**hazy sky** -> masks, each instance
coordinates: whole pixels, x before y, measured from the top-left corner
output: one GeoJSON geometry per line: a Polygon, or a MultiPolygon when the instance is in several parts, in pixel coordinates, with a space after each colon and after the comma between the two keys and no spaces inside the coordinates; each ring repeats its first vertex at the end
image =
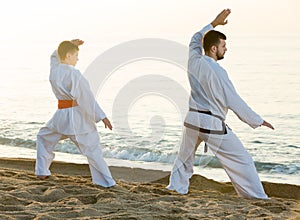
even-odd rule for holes
{"type": "Polygon", "coordinates": [[[159,37],[166,38],[172,36],[176,41],[176,36],[189,36],[203,26],[212,21],[216,14],[224,8],[232,8],[232,13],[229,18],[229,23],[226,27],[226,33],[240,34],[300,34],[300,0],[206,0],[150,0],[107,0],[103,1],[99,0],[53,0],[49,1],[31,0],[9,0],[1,1],[0,11],[1,31],[0,41],[4,42],[14,40],[18,42],[26,41],[39,42],[59,41],[63,39],[69,39],[77,37],[87,40],[93,41],[98,40],[107,41],[117,38],[128,40],[144,37],[159,37]]]}

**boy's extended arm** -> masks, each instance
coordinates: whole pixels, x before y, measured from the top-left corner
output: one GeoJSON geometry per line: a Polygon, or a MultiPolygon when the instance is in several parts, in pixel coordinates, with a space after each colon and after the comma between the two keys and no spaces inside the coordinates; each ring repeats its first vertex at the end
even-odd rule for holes
{"type": "Polygon", "coordinates": [[[91,90],[88,82],[81,74],[77,69],[78,72],[71,73],[74,74],[74,86],[72,87],[71,94],[73,97],[77,102],[79,106],[89,117],[93,119],[96,123],[102,120],[106,127],[110,128],[111,126],[109,120],[104,120],[106,117],[106,115],[97,102],[91,90]]]}
{"type": "Polygon", "coordinates": [[[81,76],[78,81],[76,86],[73,88],[71,93],[74,94],[74,98],[76,99],[78,104],[90,117],[94,119],[96,123],[105,118],[106,118],[106,116],[104,112],[98,104],[90,88],[88,81],[80,74],[81,76]]]}

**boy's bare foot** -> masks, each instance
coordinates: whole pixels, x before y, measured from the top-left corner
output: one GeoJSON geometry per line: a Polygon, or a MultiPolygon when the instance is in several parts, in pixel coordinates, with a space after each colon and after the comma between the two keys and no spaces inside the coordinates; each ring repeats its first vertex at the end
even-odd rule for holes
{"type": "Polygon", "coordinates": [[[44,180],[50,177],[48,176],[38,175],[37,178],[41,180],[44,180]]]}

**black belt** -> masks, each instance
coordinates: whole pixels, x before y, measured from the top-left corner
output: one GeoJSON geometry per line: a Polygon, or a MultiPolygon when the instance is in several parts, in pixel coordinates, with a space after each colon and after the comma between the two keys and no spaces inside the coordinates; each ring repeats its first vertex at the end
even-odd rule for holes
{"type": "Polygon", "coordinates": [[[220,116],[212,114],[210,111],[203,111],[190,108],[189,111],[202,113],[203,114],[211,115],[212,116],[218,118],[222,121],[222,130],[211,130],[198,127],[188,123],[184,122],[184,126],[192,129],[197,130],[203,133],[214,134],[222,135],[227,134],[227,132],[226,125],[224,121],[220,116]]]}

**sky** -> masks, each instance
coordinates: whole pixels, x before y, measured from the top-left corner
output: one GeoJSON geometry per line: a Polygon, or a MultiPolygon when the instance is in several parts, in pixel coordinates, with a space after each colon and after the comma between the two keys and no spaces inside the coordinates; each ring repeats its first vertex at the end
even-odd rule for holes
{"type": "Polygon", "coordinates": [[[0,43],[15,41],[16,43],[37,42],[56,42],[66,39],[81,38],[90,41],[99,41],[130,40],[145,37],[156,37],[177,39],[191,35],[205,25],[211,22],[220,11],[225,8],[229,8],[233,11],[230,16],[228,26],[220,28],[231,34],[270,34],[300,34],[300,0],[227,0],[185,0],[153,0],[149,1],[143,0],[53,0],[49,1],[31,0],[7,0],[1,1],[0,10],[1,32],[0,43]]]}

